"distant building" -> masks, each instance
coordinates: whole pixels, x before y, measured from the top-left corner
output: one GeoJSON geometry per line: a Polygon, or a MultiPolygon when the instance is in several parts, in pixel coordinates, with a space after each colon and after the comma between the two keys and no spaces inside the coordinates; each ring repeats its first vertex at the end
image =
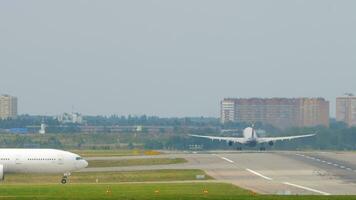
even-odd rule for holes
{"type": "Polygon", "coordinates": [[[322,125],[329,126],[329,102],[322,98],[251,98],[247,99],[231,98],[226,98],[221,103],[221,122],[224,123],[231,121],[232,122],[244,122],[251,123],[260,122],[272,125],[279,128],[298,127],[304,127],[322,125]]]}
{"type": "Polygon", "coordinates": [[[29,132],[27,128],[9,128],[11,129],[7,129],[8,134],[9,133],[20,134],[25,134],[29,132]]]}
{"type": "Polygon", "coordinates": [[[234,121],[235,119],[235,100],[233,99],[224,99],[221,103],[221,119],[222,123],[228,122],[230,121],[234,121]]]}
{"type": "Polygon", "coordinates": [[[16,118],[18,113],[17,112],[17,98],[9,95],[1,95],[0,98],[0,117],[1,119],[16,118]]]}
{"type": "Polygon", "coordinates": [[[319,125],[323,125],[327,127],[329,126],[329,119],[330,121],[329,110],[330,106],[328,101],[327,101],[322,98],[300,98],[299,101],[300,102],[299,109],[298,126],[301,127],[310,127],[319,125]]]}
{"type": "Polygon", "coordinates": [[[155,133],[170,133],[174,132],[174,127],[172,126],[117,126],[119,125],[113,126],[95,126],[83,125],[81,126],[80,127],[80,131],[86,133],[127,133],[136,132],[155,133]]]}
{"type": "Polygon", "coordinates": [[[336,120],[338,121],[345,122],[349,127],[354,126],[356,126],[356,97],[350,94],[350,95],[343,97],[337,97],[336,100],[336,120]]]}
{"type": "Polygon", "coordinates": [[[63,113],[63,114],[57,117],[57,120],[61,123],[71,123],[82,124],[83,122],[83,118],[81,114],[77,113],[63,113]]]}

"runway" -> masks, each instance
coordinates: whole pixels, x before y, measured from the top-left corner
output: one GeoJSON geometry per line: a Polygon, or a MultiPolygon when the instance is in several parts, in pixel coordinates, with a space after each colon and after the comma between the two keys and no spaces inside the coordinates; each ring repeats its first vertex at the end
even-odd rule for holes
{"type": "MultiPolygon", "coordinates": [[[[143,170],[166,169],[200,169],[204,170],[211,176],[220,181],[231,183],[244,188],[263,194],[304,194],[327,195],[356,195],[356,152],[284,152],[280,151],[270,152],[245,152],[213,152],[191,153],[168,153],[153,157],[183,158],[187,159],[189,163],[168,165],[135,166],[127,167],[89,168],[82,171],[122,171],[143,170]]],[[[112,157],[90,158],[91,159],[122,159],[147,158],[147,156],[130,156],[128,157],[112,157]]]]}

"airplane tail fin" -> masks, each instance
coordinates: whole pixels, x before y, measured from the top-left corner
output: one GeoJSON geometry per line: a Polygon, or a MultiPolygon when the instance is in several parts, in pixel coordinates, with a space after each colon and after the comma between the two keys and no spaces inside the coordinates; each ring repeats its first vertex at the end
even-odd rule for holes
{"type": "Polygon", "coordinates": [[[255,129],[254,128],[255,124],[253,122],[251,126],[252,130],[252,138],[255,138],[255,129]]]}

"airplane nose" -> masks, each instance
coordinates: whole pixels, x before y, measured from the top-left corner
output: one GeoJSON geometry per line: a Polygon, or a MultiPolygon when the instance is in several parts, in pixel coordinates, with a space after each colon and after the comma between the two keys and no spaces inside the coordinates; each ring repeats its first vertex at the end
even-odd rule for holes
{"type": "Polygon", "coordinates": [[[88,166],[88,162],[86,160],[82,160],[84,161],[84,167],[82,168],[86,168],[88,166]]]}
{"type": "Polygon", "coordinates": [[[88,166],[88,162],[85,160],[81,160],[78,162],[76,162],[75,166],[77,170],[79,170],[87,167],[88,166]]]}

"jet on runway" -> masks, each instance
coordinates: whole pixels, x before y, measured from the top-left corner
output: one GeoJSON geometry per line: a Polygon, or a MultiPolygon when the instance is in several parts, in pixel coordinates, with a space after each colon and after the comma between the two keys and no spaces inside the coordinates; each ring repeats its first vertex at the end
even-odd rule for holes
{"type": "MultiPolygon", "coordinates": [[[[221,137],[211,136],[193,135],[189,135],[193,137],[212,139],[211,140],[225,141],[227,142],[229,146],[231,146],[235,143],[237,143],[245,145],[250,147],[254,147],[260,144],[268,143],[271,146],[277,141],[291,140],[293,139],[309,137],[315,136],[317,134],[311,134],[294,136],[276,137],[259,137],[253,127],[248,127],[244,129],[243,133],[243,137],[221,137]]],[[[261,146],[260,150],[265,150],[265,148],[261,146]]],[[[241,148],[238,149],[241,150],[241,148]]]]}
{"type": "Polygon", "coordinates": [[[76,154],[69,152],[60,150],[50,149],[0,149],[0,180],[3,180],[5,176],[3,175],[10,173],[37,173],[41,174],[56,173],[60,173],[64,174],[61,183],[65,184],[70,173],[70,172],[79,170],[84,168],[89,164],[83,158],[76,154]]]}

